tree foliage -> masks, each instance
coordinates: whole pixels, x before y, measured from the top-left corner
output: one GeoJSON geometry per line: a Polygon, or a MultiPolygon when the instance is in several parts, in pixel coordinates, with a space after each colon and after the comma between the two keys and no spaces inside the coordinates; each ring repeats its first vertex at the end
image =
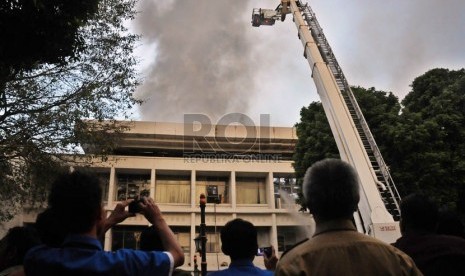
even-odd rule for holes
{"type": "MultiPolygon", "coordinates": [[[[400,117],[401,124],[393,130],[393,134],[396,140],[396,145],[389,150],[393,155],[390,162],[394,178],[404,193],[416,192],[420,191],[432,197],[441,204],[453,208],[460,207],[460,196],[465,190],[465,132],[465,70],[451,71],[444,69],[434,69],[415,79],[412,85],[412,90],[402,102],[404,108],[400,117]]],[[[461,212],[465,215],[465,210],[462,206],[461,212]]]]}
{"type": "MultiPolygon", "coordinates": [[[[457,210],[464,216],[465,210],[465,70],[452,71],[445,69],[433,69],[418,77],[412,83],[412,90],[403,100],[401,105],[396,97],[390,93],[357,87],[353,91],[385,160],[389,166],[394,180],[402,195],[414,192],[420,192],[428,195],[434,199],[441,205],[457,210]]],[[[329,127],[327,120],[320,103],[313,103],[308,107],[304,107],[301,112],[301,121],[296,125],[299,138],[294,157],[297,178],[302,177],[308,167],[315,162],[321,159],[337,155],[337,151],[329,127]]]]}
{"type": "MultiPolygon", "coordinates": [[[[335,141],[331,132],[327,118],[320,102],[313,102],[307,107],[302,108],[301,113],[301,121],[296,124],[296,130],[299,138],[296,147],[294,158],[294,166],[299,185],[301,185],[301,178],[304,176],[306,169],[316,162],[325,158],[339,158],[339,153],[335,141]]],[[[400,105],[397,98],[393,94],[375,90],[374,88],[366,89],[359,87],[353,87],[352,89],[355,96],[375,137],[385,137],[387,130],[387,126],[395,123],[400,109],[400,105]]],[[[298,201],[305,210],[304,201],[301,194],[298,201]]]]}
{"type": "MultiPolygon", "coordinates": [[[[296,173],[297,184],[302,187],[302,179],[304,176],[307,168],[317,161],[326,158],[338,158],[339,155],[336,144],[331,132],[330,127],[324,112],[322,104],[319,102],[313,102],[307,107],[303,107],[300,112],[301,121],[295,125],[298,139],[293,157],[294,161],[293,165],[296,173]]],[[[305,201],[303,198],[302,189],[298,189],[301,191],[296,202],[299,203],[304,211],[307,207],[305,201]]]]}
{"type": "Polygon", "coordinates": [[[62,63],[68,58],[72,58],[85,48],[85,41],[79,28],[85,25],[97,12],[99,0],[64,1],[60,0],[4,0],[0,5],[0,56],[0,79],[6,79],[19,70],[29,70],[42,63],[62,63]]]}
{"type": "MultiPolygon", "coordinates": [[[[134,0],[107,0],[101,1],[93,17],[77,29],[77,36],[81,38],[85,46],[78,55],[58,63],[42,63],[29,70],[16,70],[9,80],[0,84],[0,199],[4,205],[11,207],[21,203],[33,193],[33,197],[40,201],[46,186],[55,170],[59,170],[57,163],[64,154],[80,153],[79,143],[86,142],[101,145],[102,150],[108,152],[108,148],[112,146],[110,136],[101,136],[102,132],[112,131],[114,133],[123,130],[125,126],[114,124],[111,119],[129,117],[129,110],[136,102],[131,96],[138,82],[135,72],[136,61],[132,53],[137,36],[129,33],[122,23],[135,17],[134,0]],[[84,122],[89,119],[100,121],[110,120],[108,123],[89,125],[84,122]]],[[[0,219],[9,218],[15,212],[14,208],[1,208],[0,219]]]]}

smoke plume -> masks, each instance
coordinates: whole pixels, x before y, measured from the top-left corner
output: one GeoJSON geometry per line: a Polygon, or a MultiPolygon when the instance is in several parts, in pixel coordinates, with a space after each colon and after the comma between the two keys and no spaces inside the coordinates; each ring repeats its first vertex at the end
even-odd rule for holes
{"type": "Polygon", "coordinates": [[[387,1],[368,1],[364,0],[348,1],[341,0],[329,1],[315,1],[310,2],[327,35],[338,59],[342,62],[343,69],[352,85],[373,86],[378,89],[392,91],[402,99],[409,91],[409,84],[417,77],[429,70],[437,67],[457,69],[465,65],[465,53],[464,49],[465,37],[465,18],[462,14],[465,9],[465,0],[449,0],[445,1],[431,0],[387,1]]]}
{"type": "MultiPolygon", "coordinates": [[[[251,45],[243,39],[243,34],[250,23],[241,19],[248,6],[240,4],[236,1],[224,0],[197,0],[193,1],[177,0],[141,0],[139,7],[140,13],[136,21],[136,31],[142,34],[142,42],[146,45],[155,45],[147,55],[140,57],[144,59],[152,57],[154,61],[144,70],[144,84],[138,88],[136,96],[146,102],[140,108],[141,117],[145,120],[168,121],[182,121],[184,113],[202,113],[208,115],[214,123],[223,115],[229,112],[246,112],[248,108],[248,98],[254,91],[253,73],[250,68],[251,45]]],[[[248,1],[239,1],[246,5],[248,1]]]]}
{"type": "MultiPolygon", "coordinates": [[[[251,8],[276,8],[279,0],[140,0],[139,13],[135,23],[135,31],[143,35],[142,45],[145,52],[139,56],[146,64],[142,71],[146,82],[137,90],[137,96],[146,101],[139,110],[141,119],[153,121],[182,121],[183,113],[201,113],[209,115],[214,124],[219,117],[231,112],[244,113],[256,122],[260,113],[270,114],[272,125],[291,126],[299,120],[299,110],[319,98],[312,80],[310,67],[302,56],[303,48],[297,37],[297,31],[290,16],[283,22],[276,22],[275,26],[250,27],[251,8]]],[[[417,0],[403,1],[331,0],[308,0],[311,5],[350,84],[390,91],[402,98],[410,91],[409,84],[417,77],[431,69],[439,67],[454,69],[462,68],[465,63],[465,16],[461,16],[465,8],[465,0],[417,0]]]]}

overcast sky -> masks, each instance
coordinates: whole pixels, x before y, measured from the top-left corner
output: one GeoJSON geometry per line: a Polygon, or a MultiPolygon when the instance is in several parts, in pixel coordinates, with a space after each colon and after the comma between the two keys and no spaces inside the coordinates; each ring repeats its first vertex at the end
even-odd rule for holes
{"type": "MultiPolygon", "coordinates": [[[[137,111],[139,120],[181,122],[185,113],[206,113],[214,123],[226,113],[242,113],[250,117],[259,125],[259,114],[270,114],[272,125],[291,126],[298,122],[301,107],[319,100],[307,62],[302,56],[303,50],[290,16],[283,22],[276,22],[275,26],[252,27],[250,23],[252,8],[275,8],[280,1],[260,0],[140,0],[138,7],[140,12],[130,29],[144,36],[136,53],[141,62],[140,70],[145,82],[137,89],[136,96],[146,101],[137,111]]],[[[309,1],[350,84],[390,91],[402,99],[409,91],[409,86],[413,79],[430,69],[439,67],[457,69],[465,67],[465,0],[396,0],[384,1],[362,0],[312,0],[309,1]]]]}

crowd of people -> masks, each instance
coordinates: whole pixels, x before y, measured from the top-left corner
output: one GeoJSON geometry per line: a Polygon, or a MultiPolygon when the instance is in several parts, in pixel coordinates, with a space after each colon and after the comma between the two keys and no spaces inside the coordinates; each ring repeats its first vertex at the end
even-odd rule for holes
{"type": "MultiPolygon", "coordinates": [[[[297,244],[278,258],[273,247],[263,255],[265,270],[255,266],[253,262],[258,249],[257,232],[253,224],[240,218],[228,222],[221,230],[221,250],[232,259],[227,269],[208,273],[212,276],[247,275],[465,275],[465,241],[463,224],[455,218],[441,215],[433,201],[421,194],[412,194],[403,199],[400,206],[402,217],[400,223],[402,236],[392,245],[358,232],[353,222],[353,214],[356,210],[360,199],[359,180],[356,171],[348,163],[335,159],[326,159],[316,163],[308,169],[303,182],[304,197],[315,222],[315,231],[312,237],[297,244]]],[[[158,207],[151,198],[142,198],[138,202],[139,211],[151,225],[141,233],[140,249],[122,249],[112,252],[104,251],[101,242],[106,231],[134,214],[126,210],[131,201],[120,202],[108,218],[102,206],[102,191],[97,178],[75,170],[58,178],[52,185],[48,201],[48,208],[38,215],[35,226],[13,227],[0,242],[0,275],[174,275],[190,275],[190,272],[178,269],[184,262],[184,253],[158,207]]]]}

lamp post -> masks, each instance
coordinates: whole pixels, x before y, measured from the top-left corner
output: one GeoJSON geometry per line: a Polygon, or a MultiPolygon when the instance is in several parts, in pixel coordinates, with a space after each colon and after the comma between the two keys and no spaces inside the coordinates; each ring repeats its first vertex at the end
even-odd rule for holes
{"type": "Polygon", "coordinates": [[[206,276],[207,271],[206,252],[206,240],[207,242],[205,230],[206,226],[205,221],[205,214],[206,198],[204,194],[200,194],[200,204],[201,214],[200,212],[201,218],[200,230],[201,250],[201,274],[202,276],[206,276]]]}
{"type": "Polygon", "coordinates": [[[194,276],[199,276],[200,274],[200,272],[198,268],[197,259],[197,255],[194,255],[194,276]]]}

